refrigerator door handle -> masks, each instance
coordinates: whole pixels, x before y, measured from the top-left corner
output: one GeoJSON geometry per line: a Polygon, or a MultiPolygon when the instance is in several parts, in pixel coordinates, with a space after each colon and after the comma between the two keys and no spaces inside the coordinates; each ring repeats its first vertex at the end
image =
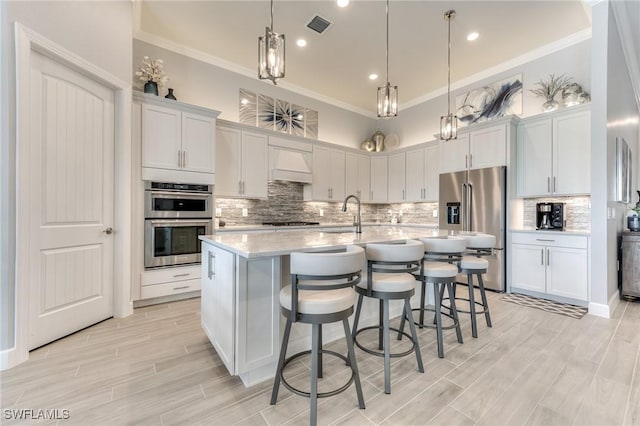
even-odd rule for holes
{"type": "Polygon", "coordinates": [[[466,231],[466,206],[467,200],[466,202],[467,190],[467,184],[462,182],[461,197],[460,216],[460,220],[462,231],[466,231]]]}
{"type": "Polygon", "coordinates": [[[466,210],[467,208],[466,219],[466,231],[472,231],[471,214],[472,210],[473,194],[473,187],[471,183],[467,183],[466,210]]]}

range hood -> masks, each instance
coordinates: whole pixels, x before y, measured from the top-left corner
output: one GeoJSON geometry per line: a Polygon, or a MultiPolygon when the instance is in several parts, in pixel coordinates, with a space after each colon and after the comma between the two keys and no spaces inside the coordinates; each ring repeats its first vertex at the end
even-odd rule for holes
{"type": "Polygon", "coordinates": [[[300,141],[297,141],[274,137],[269,137],[269,180],[275,180],[305,183],[312,183],[312,144],[300,141]]]}

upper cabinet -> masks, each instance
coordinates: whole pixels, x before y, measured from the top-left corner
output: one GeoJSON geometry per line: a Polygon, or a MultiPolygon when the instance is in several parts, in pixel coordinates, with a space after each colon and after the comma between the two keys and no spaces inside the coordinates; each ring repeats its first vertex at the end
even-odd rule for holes
{"type": "Polygon", "coordinates": [[[345,157],[345,194],[348,195],[354,194],[359,198],[361,202],[365,203],[370,201],[371,175],[371,161],[368,156],[349,152],[345,157]]]}
{"type": "Polygon", "coordinates": [[[506,165],[507,163],[507,127],[509,123],[502,122],[498,124],[489,125],[485,122],[480,125],[473,125],[471,130],[460,132],[457,139],[449,141],[441,141],[441,171],[442,173],[459,171],[506,165]]]}
{"type": "Polygon", "coordinates": [[[388,200],[387,187],[388,189],[388,167],[387,156],[375,156],[371,158],[371,180],[370,201],[374,203],[386,203],[388,200]]]}
{"type": "Polygon", "coordinates": [[[529,118],[522,121],[518,127],[517,150],[517,181],[518,197],[562,195],[590,194],[590,110],[588,105],[568,109],[529,118]]]}
{"type": "Polygon", "coordinates": [[[142,179],[153,180],[211,184],[215,184],[215,136],[216,118],[219,112],[141,93],[134,92],[134,101],[141,105],[141,126],[142,150],[141,154],[142,168],[142,179]]]}
{"type": "Polygon", "coordinates": [[[268,155],[267,136],[259,133],[219,126],[216,131],[216,172],[217,176],[215,192],[217,196],[240,198],[267,198],[268,166],[268,155]]]}
{"type": "Polygon", "coordinates": [[[405,152],[393,154],[388,156],[388,202],[393,203],[400,203],[406,201],[406,173],[407,169],[406,162],[406,157],[405,152]]]}
{"type": "Polygon", "coordinates": [[[438,145],[434,145],[424,148],[420,148],[406,152],[406,172],[405,176],[406,186],[406,202],[415,202],[438,201],[438,191],[440,167],[440,149],[438,145]]]}
{"type": "Polygon", "coordinates": [[[309,187],[305,186],[305,200],[312,201],[343,201],[345,197],[345,160],[345,151],[323,146],[315,145],[313,148],[313,172],[312,185],[309,187]]]}

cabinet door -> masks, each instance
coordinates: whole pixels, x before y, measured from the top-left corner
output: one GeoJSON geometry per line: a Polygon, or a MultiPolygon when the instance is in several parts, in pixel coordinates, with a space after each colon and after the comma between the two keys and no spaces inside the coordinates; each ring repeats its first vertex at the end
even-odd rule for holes
{"type": "Polygon", "coordinates": [[[330,196],[331,200],[336,201],[343,201],[345,198],[345,152],[340,150],[334,150],[332,149],[330,153],[330,185],[331,189],[330,196]]]}
{"type": "Polygon", "coordinates": [[[559,195],[584,194],[590,194],[590,111],[583,111],[578,113],[558,117],[554,119],[553,134],[554,140],[553,163],[553,192],[559,195]]]}
{"type": "Polygon", "coordinates": [[[358,158],[358,180],[359,184],[358,195],[362,202],[367,202],[371,201],[370,194],[371,186],[371,161],[368,156],[360,155],[358,158]]]}
{"type": "Polygon", "coordinates": [[[560,247],[547,247],[547,292],[550,294],[582,301],[587,301],[588,282],[587,277],[588,273],[587,256],[586,250],[580,249],[560,247]]]}
{"type": "Polygon", "coordinates": [[[424,162],[426,158],[424,149],[419,149],[406,152],[406,171],[405,175],[406,197],[406,201],[411,202],[419,202],[425,200],[425,164],[424,162]]]}
{"type": "Polygon", "coordinates": [[[241,131],[233,129],[218,127],[216,130],[216,179],[215,192],[216,196],[238,196],[240,193],[241,169],[241,146],[242,140],[241,131]]]}
{"type": "Polygon", "coordinates": [[[552,126],[551,119],[537,121],[522,124],[518,127],[517,150],[517,175],[519,196],[548,196],[551,192],[552,162],[552,126]]]}
{"type": "Polygon", "coordinates": [[[457,139],[448,141],[440,141],[441,157],[441,173],[466,170],[468,167],[469,141],[469,134],[466,133],[461,135],[459,134],[457,139]]]}
{"type": "Polygon", "coordinates": [[[374,202],[387,203],[387,184],[388,186],[387,177],[388,173],[387,162],[387,157],[373,157],[371,160],[371,201],[374,202]]]}
{"type": "Polygon", "coordinates": [[[312,190],[312,201],[330,201],[330,163],[331,157],[329,148],[314,146],[313,151],[313,163],[312,190]]]}
{"type": "Polygon", "coordinates": [[[439,177],[440,171],[439,150],[439,146],[435,146],[425,148],[424,153],[425,175],[425,184],[424,197],[423,201],[438,201],[439,195],[439,177]]]}
{"type": "Polygon", "coordinates": [[[546,289],[545,282],[545,271],[546,263],[544,246],[517,244],[512,244],[512,280],[511,287],[518,288],[544,293],[546,289]]]}
{"type": "Polygon", "coordinates": [[[182,168],[186,170],[205,173],[215,173],[215,120],[209,117],[183,112],[182,115],[182,133],[181,131],[183,156],[182,168]]]}
{"type": "Polygon", "coordinates": [[[471,132],[469,133],[469,160],[468,165],[469,169],[478,169],[482,168],[506,165],[506,129],[504,125],[502,125],[471,132]]]}
{"type": "Polygon", "coordinates": [[[242,131],[242,151],[241,155],[242,161],[241,169],[242,173],[241,196],[249,198],[267,198],[268,194],[267,181],[268,183],[268,149],[267,136],[242,131]]]}
{"type": "Polygon", "coordinates": [[[172,109],[151,105],[142,104],[142,167],[146,167],[177,170],[181,161],[181,113],[172,109]]]}
{"type": "Polygon", "coordinates": [[[392,203],[404,202],[406,198],[405,195],[405,175],[406,171],[405,162],[405,153],[401,153],[388,156],[388,201],[392,203]]]}

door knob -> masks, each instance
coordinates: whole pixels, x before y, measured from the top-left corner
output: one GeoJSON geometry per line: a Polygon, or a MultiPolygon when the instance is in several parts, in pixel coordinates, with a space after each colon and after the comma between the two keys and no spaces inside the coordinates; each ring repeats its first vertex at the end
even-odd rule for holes
{"type": "Polygon", "coordinates": [[[107,234],[108,235],[112,234],[113,233],[113,229],[110,227],[108,227],[101,232],[103,232],[107,234]]]}

